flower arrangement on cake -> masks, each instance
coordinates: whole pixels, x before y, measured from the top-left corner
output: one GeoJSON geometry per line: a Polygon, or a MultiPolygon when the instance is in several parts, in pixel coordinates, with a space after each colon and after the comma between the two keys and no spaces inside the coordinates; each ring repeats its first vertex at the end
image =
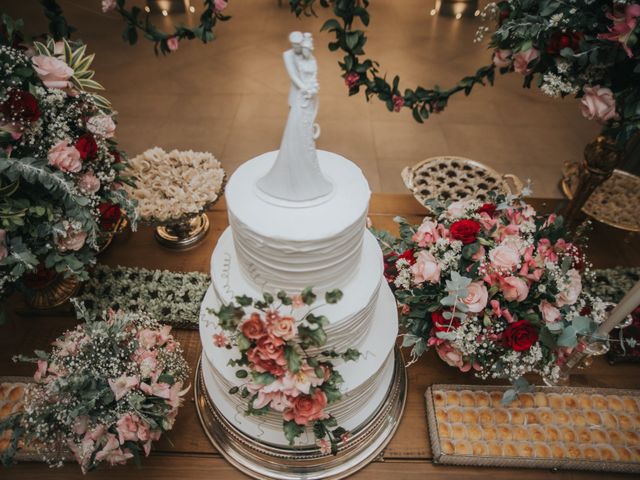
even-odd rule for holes
{"type": "Polygon", "coordinates": [[[4,66],[0,79],[0,228],[0,296],[6,294],[26,273],[44,269],[68,275],[86,276],[85,268],[94,262],[103,233],[111,231],[124,212],[135,223],[135,209],[121,185],[131,181],[121,174],[126,165],[113,137],[116,129],[111,108],[104,97],[88,91],[103,88],[92,79],[94,72],[89,69],[94,55],[86,55],[86,46],[76,42],[55,42],[51,39],[43,43],[35,42],[31,47],[33,51],[14,45],[16,25],[12,23],[9,35],[0,40],[0,61],[4,66]]]}
{"type": "MultiPolygon", "coordinates": [[[[582,277],[589,274],[590,268],[578,246],[565,240],[562,218],[555,215],[542,216],[520,198],[496,196],[491,204],[470,200],[446,204],[436,201],[429,203],[434,216],[425,218],[420,225],[411,225],[400,218],[400,237],[396,238],[385,232],[376,232],[385,252],[385,275],[395,294],[401,309],[400,321],[404,331],[404,346],[411,347],[414,361],[428,348],[433,347],[444,362],[463,371],[474,371],[478,377],[508,379],[519,389],[526,388],[523,375],[534,372],[553,379],[567,354],[577,345],[577,335],[591,333],[606,316],[606,303],[582,291],[582,277]]],[[[505,400],[512,398],[516,391],[511,390],[505,400]]]]}
{"type": "MultiPolygon", "coordinates": [[[[640,105],[640,48],[639,37],[640,2],[624,0],[602,1],[533,1],[507,0],[490,6],[497,11],[498,26],[491,38],[491,46],[495,48],[493,63],[503,73],[514,71],[524,76],[524,86],[529,87],[536,76],[540,91],[552,97],[574,95],[581,99],[582,114],[588,119],[598,121],[604,125],[603,133],[616,136],[622,145],[640,128],[638,109],[640,105]]],[[[478,38],[489,28],[483,27],[478,38]]]]}
{"type": "MultiPolygon", "coordinates": [[[[360,352],[351,348],[339,353],[334,350],[322,350],[328,341],[325,329],[329,322],[325,316],[316,316],[311,312],[319,306],[316,302],[317,296],[309,287],[298,295],[290,296],[282,291],[275,296],[266,292],[261,299],[255,300],[246,296],[235,297],[235,303],[224,305],[218,310],[212,312],[219,320],[220,332],[215,334],[213,340],[216,346],[222,348],[238,348],[241,357],[231,362],[237,368],[235,377],[247,380],[240,385],[233,386],[228,392],[246,399],[246,415],[264,415],[272,412],[281,415],[284,435],[291,445],[304,433],[307,427],[311,427],[321,454],[337,453],[339,443],[348,441],[349,432],[339,426],[336,419],[326,411],[327,407],[343,397],[339,386],[344,381],[334,366],[335,360],[354,361],[360,357],[360,352]]],[[[325,303],[332,304],[343,298],[340,289],[325,293],[325,303]]]]}
{"type": "Polygon", "coordinates": [[[194,216],[206,210],[216,202],[222,194],[226,174],[219,161],[209,152],[182,151],[174,150],[166,153],[161,147],[154,147],[130,159],[128,172],[137,179],[136,186],[125,187],[131,197],[137,201],[137,210],[141,220],[153,224],[162,224],[174,222],[189,216],[194,216]]]}
{"type": "Polygon", "coordinates": [[[170,328],[145,315],[108,311],[105,318],[90,319],[64,334],[54,342],[51,353],[36,351],[37,358],[18,357],[24,361],[37,362],[37,369],[34,375],[35,383],[28,386],[24,411],[11,416],[0,425],[0,430],[13,429],[12,447],[4,451],[1,459],[4,464],[10,464],[20,443],[35,445],[45,461],[52,465],[61,465],[70,450],[85,474],[104,463],[112,465],[125,463],[129,459],[139,460],[141,456],[149,454],[152,441],[158,440],[163,433],[171,430],[187,389],[182,388],[190,373],[180,346],[170,333],[170,328]]]}

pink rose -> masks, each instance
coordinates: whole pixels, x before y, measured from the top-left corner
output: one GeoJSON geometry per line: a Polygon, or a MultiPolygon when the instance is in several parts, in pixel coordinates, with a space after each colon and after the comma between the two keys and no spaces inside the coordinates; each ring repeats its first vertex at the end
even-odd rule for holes
{"type": "Polygon", "coordinates": [[[514,68],[515,72],[520,73],[526,75],[530,74],[532,70],[529,68],[529,64],[534,60],[539,57],[539,52],[536,48],[531,48],[523,52],[519,52],[513,55],[513,60],[514,68]]]}
{"type": "Polygon", "coordinates": [[[513,276],[500,279],[500,288],[504,296],[507,301],[515,301],[522,302],[527,298],[529,291],[528,284],[523,279],[513,276]]]}
{"type": "Polygon", "coordinates": [[[78,181],[78,187],[82,193],[87,194],[92,194],[96,193],[99,189],[101,184],[98,178],[94,174],[93,170],[89,170],[81,176],[78,181]]]}
{"type": "Polygon", "coordinates": [[[129,376],[123,375],[115,379],[108,379],[108,383],[115,396],[116,402],[125,396],[125,395],[139,384],[139,380],[137,376],[129,376]]]}
{"type": "Polygon", "coordinates": [[[144,329],[139,332],[137,336],[139,343],[142,348],[149,349],[154,347],[157,343],[157,331],[149,329],[144,329]]]}
{"type": "Polygon", "coordinates": [[[69,78],[74,74],[74,70],[67,65],[64,61],[52,56],[40,55],[36,55],[31,58],[32,63],[36,72],[45,85],[47,87],[53,89],[67,89],[70,85],[69,78]]]}
{"type": "Polygon", "coordinates": [[[138,439],[138,427],[140,420],[137,416],[127,413],[118,419],[116,424],[116,428],[120,444],[124,444],[125,441],[132,441],[136,442],[138,439]]]}
{"type": "Polygon", "coordinates": [[[512,63],[512,50],[508,49],[497,49],[494,53],[493,58],[493,62],[496,67],[500,68],[509,67],[512,63]]]}
{"type": "Polygon", "coordinates": [[[116,0],[102,0],[102,13],[106,13],[115,9],[116,7],[116,0]]]}
{"type": "Polygon", "coordinates": [[[560,307],[567,305],[573,305],[577,300],[582,290],[582,286],[580,274],[576,269],[571,269],[566,273],[567,279],[566,277],[567,282],[563,289],[559,294],[556,300],[556,304],[560,307]]]}
{"type": "Polygon", "coordinates": [[[290,316],[279,316],[268,323],[267,328],[268,333],[273,336],[281,338],[286,341],[293,339],[297,333],[297,328],[296,323],[294,318],[290,316]]]}
{"type": "Polygon", "coordinates": [[[116,436],[110,433],[106,435],[108,439],[104,447],[96,453],[95,459],[97,462],[106,461],[112,465],[125,463],[128,459],[133,458],[133,454],[127,450],[122,450],[116,436]]]}
{"type": "Polygon", "coordinates": [[[301,395],[292,400],[292,407],[284,411],[283,416],[284,420],[289,421],[294,420],[296,424],[305,426],[316,420],[326,418],[326,414],[324,411],[328,403],[326,395],[320,389],[316,389],[312,395],[301,395]]]}
{"type": "Polygon", "coordinates": [[[548,323],[553,323],[559,320],[561,316],[559,309],[544,299],[539,305],[539,309],[545,322],[548,323]]]}
{"type": "Polygon", "coordinates": [[[171,52],[174,52],[178,50],[179,46],[179,40],[177,37],[173,36],[169,38],[168,38],[166,42],[168,47],[171,52]]]}
{"type": "Polygon", "coordinates": [[[627,4],[623,13],[619,10],[614,13],[607,13],[607,17],[613,21],[612,25],[609,29],[609,33],[601,33],[596,37],[603,39],[614,41],[618,41],[623,47],[629,58],[633,58],[633,53],[628,43],[631,38],[636,27],[640,16],[640,4],[627,4]]]}
{"type": "Polygon", "coordinates": [[[317,444],[321,454],[325,455],[329,455],[331,452],[331,443],[325,438],[324,438],[317,440],[317,444]]]}
{"type": "Polygon", "coordinates": [[[405,103],[405,101],[403,97],[399,95],[394,94],[392,97],[393,110],[394,112],[398,112],[401,110],[405,103]]]}
{"type": "Polygon", "coordinates": [[[279,412],[283,412],[292,407],[292,405],[286,394],[282,392],[267,392],[260,390],[257,397],[253,402],[253,408],[259,409],[269,405],[271,409],[279,412]]]}
{"type": "Polygon", "coordinates": [[[78,173],[82,167],[82,163],[79,151],[74,147],[69,145],[69,140],[65,139],[57,142],[48,152],[48,164],[53,166],[64,172],[78,173]]]}
{"type": "Polygon", "coordinates": [[[474,262],[478,262],[484,260],[486,252],[484,246],[480,245],[477,251],[471,257],[471,258],[474,262]]]}
{"type": "Polygon", "coordinates": [[[8,250],[6,242],[6,230],[2,229],[0,229],[0,261],[1,261],[8,256],[8,250]]]}
{"type": "Polygon", "coordinates": [[[612,91],[608,88],[596,85],[592,87],[588,86],[583,87],[584,95],[581,99],[581,111],[584,117],[590,120],[595,120],[601,123],[605,123],[612,119],[617,119],[618,115],[616,111],[616,102],[612,91]]]}
{"type": "Polygon", "coordinates": [[[461,300],[467,307],[469,312],[478,313],[482,311],[486,307],[488,299],[488,292],[485,286],[480,282],[472,282],[467,287],[467,296],[461,300]]]}
{"type": "Polygon", "coordinates": [[[440,344],[436,346],[436,350],[440,358],[446,363],[451,366],[457,367],[459,369],[463,372],[467,372],[471,369],[471,365],[469,362],[465,362],[462,353],[453,347],[449,342],[445,342],[440,344]]]}
{"type": "Polygon", "coordinates": [[[221,332],[213,335],[213,341],[215,346],[219,348],[221,348],[226,347],[229,342],[228,339],[224,333],[225,332],[221,332]]]}
{"type": "Polygon", "coordinates": [[[520,254],[515,247],[507,243],[503,243],[489,251],[489,260],[494,268],[500,270],[511,270],[517,266],[520,261],[520,254]]]}
{"type": "Polygon", "coordinates": [[[458,218],[464,216],[469,208],[469,202],[465,200],[460,200],[451,203],[447,208],[448,215],[452,218],[458,218]]]}
{"type": "Polygon", "coordinates": [[[411,270],[414,282],[417,284],[427,281],[431,283],[438,283],[440,279],[440,274],[441,268],[432,254],[424,250],[417,253],[416,258],[416,263],[411,266],[411,270]]]}
{"type": "Polygon", "coordinates": [[[421,224],[411,239],[421,247],[426,247],[431,245],[441,238],[444,237],[446,232],[444,226],[427,218],[421,224]]]}
{"type": "Polygon", "coordinates": [[[165,399],[169,400],[171,397],[171,386],[168,384],[163,382],[157,383],[148,384],[143,382],[144,383],[140,383],[140,390],[144,392],[147,396],[154,396],[165,399]]]}
{"type": "Polygon", "coordinates": [[[115,135],[116,126],[111,116],[102,114],[91,117],[87,120],[87,129],[92,133],[97,136],[105,138],[111,138],[115,135]]]}
{"type": "Polygon", "coordinates": [[[37,363],[37,367],[36,372],[35,372],[33,377],[36,382],[40,382],[46,374],[48,366],[47,362],[43,360],[38,360],[37,363]]]}
{"type": "Polygon", "coordinates": [[[66,229],[64,236],[55,234],[54,241],[60,252],[73,251],[78,251],[84,246],[87,236],[87,232],[75,229],[69,225],[66,229]]]}
{"type": "Polygon", "coordinates": [[[292,308],[295,309],[301,308],[305,306],[304,300],[303,299],[301,295],[297,294],[298,295],[294,295],[291,297],[292,303],[292,308]]]}
{"type": "Polygon", "coordinates": [[[214,3],[214,9],[216,12],[220,12],[224,10],[227,6],[227,0],[215,0],[214,3]]]}
{"type": "Polygon", "coordinates": [[[87,415],[82,415],[75,418],[73,422],[72,430],[75,434],[80,435],[84,435],[88,428],[89,418],[87,415]]]}

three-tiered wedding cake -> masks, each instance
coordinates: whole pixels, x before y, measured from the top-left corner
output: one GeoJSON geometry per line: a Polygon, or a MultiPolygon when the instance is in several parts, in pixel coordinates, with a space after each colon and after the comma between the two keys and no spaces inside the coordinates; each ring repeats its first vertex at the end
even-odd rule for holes
{"type": "MultiPolygon", "coordinates": [[[[397,373],[394,345],[397,334],[397,312],[394,297],[383,277],[382,253],[375,238],[366,228],[370,189],[359,167],[340,155],[314,149],[319,127],[314,122],[317,109],[317,89],[315,61],[305,46],[305,36],[299,49],[285,51],[285,64],[292,79],[292,91],[289,97],[290,111],[280,150],[261,155],[241,165],[231,177],[226,188],[226,200],[230,225],[221,236],[211,258],[211,283],[202,305],[200,331],[203,350],[201,365],[201,381],[209,401],[221,416],[247,438],[279,448],[290,448],[283,432],[282,416],[272,412],[258,416],[245,416],[246,400],[234,393],[245,382],[235,374],[239,367],[232,361],[241,358],[238,348],[216,348],[213,337],[221,331],[213,311],[230,302],[239,294],[259,299],[264,292],[298,294],[306,287],[312,287],[319,296],[328,290],[341,289],[344,295],[340,302],[320,306],[314,314],[328,317],[326,350],[355,348],[362,354],[356,362],[334,363],[344,380],[341,386],[342,398],[327,407],[327,411],[347,430],[356,434],[379,413],[388,396],[397,373]]],[[[296,447],[316,448],[313,432],[308,431],[296,439],[296,447]]]]}

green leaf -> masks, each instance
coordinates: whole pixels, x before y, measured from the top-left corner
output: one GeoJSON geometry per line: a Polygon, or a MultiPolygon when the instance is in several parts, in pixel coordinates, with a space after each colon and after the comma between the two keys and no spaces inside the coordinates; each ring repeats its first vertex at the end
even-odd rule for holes
{"type": "Polygon", "coordinates": [[[292,420],[290,421],[283,421],[283,428],[284,434],[288,441],[290,445],[294,444],[296,438],[300,436],[304,432],[305,428],[292,420]]]}
{"type": "Polygon", "coordinates": [[[301,296],[303,301],[306,305],[312,305],[315,301],[317,297],[317,295],[313,293],[312,289],[311,287],[307,287],[301,292],[301,296]]]}
{"type": "Polygon", "coordinates": [[[285,348],[285,358],[287,362],[288,367],[291,372],[296,373],[300,370],[302,360],[300,356],[294,347],[287,345],[285,348]]]}
{"type": "Polygon", "coordinates": [[[235,300],[240,306],[245,307],[249,306],[253,303],[253,299],[252,298],[245,295],[241,295],[243,296],[237,296],[236,295],[235,300]]]}
{"type": "Polygon", "coordinates": [[[256,372],[252,372],[251,375],[254,382],[255,383],[261,385],[268,385],[272,383],[276,380],[275,376],[267,372],[261,372],[263,373],[256,372]]]}
{"type": "Polygon", "coordinates": [[[272,294],[266,292],[264,293],[263,294],[263,298],[266,304],[271,304],[274,302],[274,298],[272,294]]]}
{"type": "Polygon", "coordinates": [[[357,350],[352,348],[348,348],[341,356],[344,361],[355,361],[359,359],[361,355],[361,353],[357,350]]]}
{"type": "Polygon", "coordinates": [[[243,379],[248,377],[248,372],[245,370],[242,369],[238,370],[237,370],[235,374],[237,378],[243,379]]]}
{"type": "Polygon", "coordinates": [[[342,291],[338,289],[334,289],[325,293],[325,299],[326,303],[330,304],[334,304],[341,300],[343,297],[343,293],[342,291]]]}
{"type": "Polygon", "coordinates": [[[281,301],[283,305],[287,305],[287,306],[292,304],[292,300],[287,294],[285,291],[281,291],[277,293],[277,298],[281,301]]]}

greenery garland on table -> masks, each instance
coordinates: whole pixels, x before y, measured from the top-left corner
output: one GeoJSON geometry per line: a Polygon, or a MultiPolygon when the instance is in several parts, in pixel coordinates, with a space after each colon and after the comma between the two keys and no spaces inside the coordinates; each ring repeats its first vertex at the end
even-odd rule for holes
{"type": "MultiPolygon", "coordinates": [[[[193,29],[180,24],[170,33],[162,32],[150,19],[149,12],[144,12],[138,5],[127,8],[126,0],[102,0],[102,11],[105,13],[113,11],[120,15],[126,24],[122,36],[125,41],[132,45],[136,43],[139,37],[138,30],[147,39],[153,42],[155,53],[167,54],[178,49],[180,40],[187,40],[200,39],[204,44],[215,39],[213,29],[218,21],[228,21],[231,17],[221,13],[227,6],[228,0],[203,0],[204,11],[200,16],[200,23],[193,29]]],[[[61,8],[55,0],[41,0],[46,16],[50,20],[49,27],[51,35],[57,40],[68,38],[76,29],[68,24],[61,8]]]]}

